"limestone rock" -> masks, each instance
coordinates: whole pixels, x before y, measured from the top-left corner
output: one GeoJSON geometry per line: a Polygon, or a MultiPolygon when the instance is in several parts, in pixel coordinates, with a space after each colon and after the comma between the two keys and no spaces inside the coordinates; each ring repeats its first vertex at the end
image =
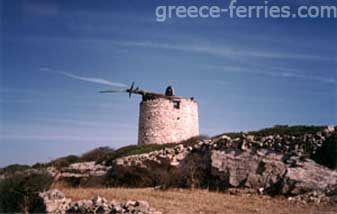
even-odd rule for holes
{"type": "Polygon", "coordinates": [[[285,176],[286,184],[285,188],[282,190],[284,194],[289,194],[298,195],[306,192],[313,191],[326,191],[329,187],[337,184],[337,171],[329,169],[318,164],[311,160],[306,160],[302,162],[298,162],[296,166],[287,168],[287,172],[285,176]]]}
{"type": "Polygon", "coordinates": [[[256,189],[261,189],[268,190],[272,188],[280,182],[282,178],[286,171],[286,166],[281,160],[281,156],[277,156],[272,154],[262,157],[258,155],[254,155],[250,152],[246,152],[236,153],[233,151],[229,152],[221,151],[213,151],[211,156],[212,166],[212,171],[213,175],[219,179],[224,181],[228,181],[227,185],[233,187],[248,187],[256,189]]]}

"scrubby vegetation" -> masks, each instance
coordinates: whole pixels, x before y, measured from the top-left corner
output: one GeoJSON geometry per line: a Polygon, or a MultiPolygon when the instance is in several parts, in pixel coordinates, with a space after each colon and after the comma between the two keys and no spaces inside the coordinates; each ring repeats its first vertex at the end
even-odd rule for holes
{"type": "Polygon", "coordinates": [[[326,166],[332,169],[337,169],[337,132],[336,132],[330,136],[325,142],[323,145],[317,152],[314,156],[313,159],[318,163],[326,166]]]}
{"type": "Polygon", "coordinates": [[[38,196],[38,193],[44,190],[48,189],[52,182],[52,177],[45,172],[39,172],[31,171],[29,172],[19,172],[15,173],[0,181],[0,213],[21,213],[44,212],[44,206],[41,200],[38,196]]]}
{"type": "Polygon", "coordinates": [[[326,126],[293,126],[281,125],[277,125],[271,128],[267,128],[256,131],[240,132],[235,132],[223,133],[226,135],[232,138],[234,138],[242,136],[242,134],[254,135],[258,137],[262,137],[272,135],[285,135],[298,136],[306,134],[314,134],[318,132],[323,131],[326,126]]]}
{"type": "Polygon", "coordinates": [[[96,161],[102,158],[104,159],[106,157],[114,152],[114,149],[113,149],[109,147],[100,147],[95,149],[94,149],[88,152],[83,154],[79,159],[80,162],[83,162],[96,161]]]}
{"type": "Polygon", "coordinates": [[[315,134],[318,132],[323,131],[326,126],[284,126],[278,125],[271,128],[267,128],[257,131],[252,131],[247,133],[257,136],[262,136],[260,137],[271,135],[285,135],[298,136],[306,134],[315,134]]]}
{"type": "Polygon", "coordinates": [[[4,174],[9,175],[13,174],[17,172],[25,170],[30,169],[30,166],[26,165],[15,164],[11,165],[10,165],[4,168],[1,168],[0,170],[0,174],[4,174]]]}
{"type": "Polygon", "coordinates": [[[58,169],[62,169],[60,168],[66,167],[73,163],[79,162],[79,157],[75,155],[70,155],[68,156],[59,158],[52,161],[48,164],[48,165],[56,167],[58,169]]]}
{"type": "Polygon", "coordinates": [[[60,169],[64,167],[68,167],[71,164],[81,162],[85,162],[96,161],[101,159],[103,160],[110,156],[112,154],[114,154],[114,149],[113,149],[109,147],[99,147],[83,154],[82,156],[71,155],[64,157],[59,158],[54,160],[47,164],[47,166],[53,166],[57,168],[58,169],[60,169]]]}

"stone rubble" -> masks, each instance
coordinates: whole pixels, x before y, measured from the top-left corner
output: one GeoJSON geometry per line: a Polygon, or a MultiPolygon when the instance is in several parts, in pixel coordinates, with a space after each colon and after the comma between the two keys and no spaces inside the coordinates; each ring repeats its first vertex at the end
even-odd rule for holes
{"type": "Polygon", "coordinates": [[[50,190],[45,192],[39,193],[39,197],[43,199],[47,214],[48,213],[64,213],[66,212],[61,212],[66,210],[70,208],[71,199],[65,198],[65,197],[64,193],[56,189],[52,189],[50,190]]]}
{"type": "Polygon", "coordinates": [[[65,196],[62,192],[56,189],[52,189],[45,192],[40,193],[39,195],[44,202],[46,209],[47,213],[59,214],[76,213],[91,213],[95,214],[102,213],[128,214],[161,214],[161,212],[157,211],[153,208],[145,201],[138,200],[136,201],[130,200],[126,202],[109,201],[102,197],[97,196],[90,200],[85,200],[73,201],[65,196]]]}
{"type": "Polygon", "coordinates": [[[320,191],[313,191],[311,192],[310,192],[293,197],[288,197],[288,200],[291,201],[295,201],[297,202],[306,204],[307,203],[322,204],[320,203],[327,204],[331,202],[331,199],[328,197],[327,197],[325,193],[320,191]]]}

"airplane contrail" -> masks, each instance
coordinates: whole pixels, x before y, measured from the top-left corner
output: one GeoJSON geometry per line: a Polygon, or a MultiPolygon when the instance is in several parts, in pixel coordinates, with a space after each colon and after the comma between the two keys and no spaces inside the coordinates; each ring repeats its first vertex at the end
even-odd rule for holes
{"type": "Polygon", "coordinates": [[[110,81],[105,79],[94,77],[86,77],[77,75],[67,72],[59,71],[55,71],[51,69],[47,68],[40,68],[41,71],[46,71],[55,73],[60,74],[67,77],[78,80],[89,82],[106,85],[117,87],[127,87],[127,85],[123,83],[115,82],[110,81]]]}

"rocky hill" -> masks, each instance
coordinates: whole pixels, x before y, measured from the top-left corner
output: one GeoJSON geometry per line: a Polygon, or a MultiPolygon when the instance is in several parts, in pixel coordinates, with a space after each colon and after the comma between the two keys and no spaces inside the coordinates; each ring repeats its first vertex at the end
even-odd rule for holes
{"type": "Polygon", "coordinates": [[[2,169],[1,178],[5,180],[23,172],[37,173],[44,172],[51,176],[53,185],[60,183],[74,187],[153,187],[163,189],[171,187],[188,188],[204,188],[225,191],[229,188],[251,189],[258,194],[277,195],[287,196],[291,200],[298,200],[319,203],[337,203],[337,132],[336,127],[277,126],[273,128],[247,133],[229,133],[210,138],[198,138],[177,144],[129,146],[116,150],[102,148],[86,154],[81,157],[71,156],[56,160],[50,163],[36,165],[32,168],[21,168],[17,171],[10,168],[2,169]]]}

